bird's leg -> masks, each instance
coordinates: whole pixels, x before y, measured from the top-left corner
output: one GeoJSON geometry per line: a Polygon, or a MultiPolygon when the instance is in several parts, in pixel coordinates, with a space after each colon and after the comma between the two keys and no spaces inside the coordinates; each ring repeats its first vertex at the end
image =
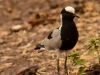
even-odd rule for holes
{"type": "Polygon", "coordinates": [[[58,75],[60,75],[60,70],[59,63],[59,59],[57,59],[57,65],[58,75]]]}
{"type": "Polygon", "coordinates": [[[60,54],[61,54],[59,50],[57,50],[57,65],[58,75],[60,75],[60,71],[59,62],[60,54]]]}
{"type": "Polygon", "coordinates": [[[67,65],[67,55],[65,58],[64,69],[65,67],[65,73],[68,75],[68,69],[66,63],[67,65]]]}
{"type": "Polygon", "coordinates": [[[64,62],[65,73],[68,75],[68,69],[66,63],[67,65],[67,53],[66,51],[65,58],[65,64],[64,62]]]}

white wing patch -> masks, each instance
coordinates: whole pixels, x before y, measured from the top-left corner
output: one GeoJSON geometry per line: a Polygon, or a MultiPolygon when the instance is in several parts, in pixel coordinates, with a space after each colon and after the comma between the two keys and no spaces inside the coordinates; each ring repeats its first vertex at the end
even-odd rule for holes
{"type": "Polygon", "coordinates": [[[59,29],[55,29],[51,35],[52,37],[53,38],[49,39],[47,37],[42,41],[41,45],[45,45],[43,46],[48,50],[52,50],[59,49],[61,46],[62,40],[61,42],[60,30],[59,29]]]}

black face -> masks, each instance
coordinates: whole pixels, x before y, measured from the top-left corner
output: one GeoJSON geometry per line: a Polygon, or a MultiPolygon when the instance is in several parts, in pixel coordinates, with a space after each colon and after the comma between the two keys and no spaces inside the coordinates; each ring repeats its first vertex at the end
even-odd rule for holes
{"type": "Polygon", "coordinates": [[[77,15],[66,11],[64,8],[61,12],[62,16],[63,19],[67,19],[72,20],[75,18],[73,17],[78,17],[79,18],[77,15]]]}
{"type": "Polygon", "coordinates": [[[63,20],[64,19],[66,19],[73,20],[73,19],[75,16],[73,13],[67,12],[64,8],[61,12],[63,20]]]}
{"type": "Polygon", "coordinates": [[[62,9],[61,14],[73,14],[69,12],[68,12],[64,9],[62,9]]]}

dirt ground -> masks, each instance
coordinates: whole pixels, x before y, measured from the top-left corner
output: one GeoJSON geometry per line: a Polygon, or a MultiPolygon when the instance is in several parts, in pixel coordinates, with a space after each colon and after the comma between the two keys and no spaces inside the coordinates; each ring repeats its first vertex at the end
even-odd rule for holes
{"type": "MultiPolygon", "coordinates": [[[[80,18],[76,18],[74,19],[79,32],[79,39],[77,43],[77,44],[72,51],[74,51],[79,50],[81,54],[81,58],[85,59],[87,61],[86,65],[89,66],[98,63],[98,61],[96,53],[94,51],[92,54],[88,55],[86,55],[87,51],[86,46],[87,40],[93,37],[99,37],[100,35],[100,1],[98,0],[0,0],[0,75],[57,75],[56,62],[56,57],[55,53],[50,53],[47,51],[43,51],[45,52],[38,53],[38,51],[34,50],[36,44],[40,43],[42,39],[46,37],[53,29],[57,28],[60,24],[60,17],[59,19],[60,11],[66,6],[73,6],[76,10],[76,14],[80,16],[80,18]]],[[[76,75],[78,70],[79,66],[72,66],[69,58],[68,61],[68,66],[70,75],[76,75]]],[[[60,59],[61,75],[65,75],[64,72],[63,64],[64,62],[64,56],[63,53],[60,59]]],[[[86,74],[89,75],[98,75],[96,74],[91,72],[91,74],[86,74]]],[[[99,74],[100,75],[100,71],[99,74]]]]}

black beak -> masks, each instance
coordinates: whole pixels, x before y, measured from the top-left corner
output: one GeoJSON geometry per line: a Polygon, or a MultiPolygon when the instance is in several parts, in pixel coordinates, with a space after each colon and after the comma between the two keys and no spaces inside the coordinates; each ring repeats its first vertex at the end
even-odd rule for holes
{"type": "Polygon", "coordinates": [[[75,14],[74,15],[75,17],[80,18],[80,17],[75,14]]]}

